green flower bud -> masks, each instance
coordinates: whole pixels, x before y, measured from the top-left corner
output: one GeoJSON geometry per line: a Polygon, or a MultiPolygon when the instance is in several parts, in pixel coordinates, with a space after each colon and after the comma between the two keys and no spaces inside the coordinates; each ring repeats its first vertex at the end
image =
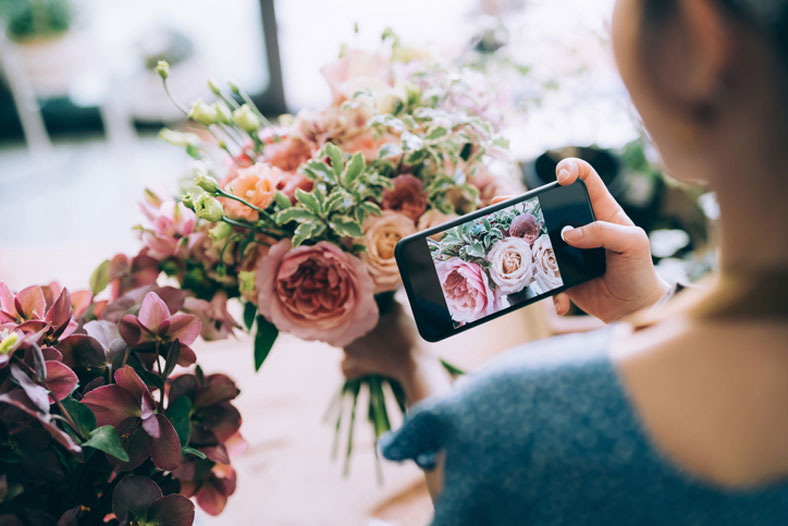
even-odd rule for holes
{"type": "Polygon", "coordinates": [[[220,89],[212,79],[207,80],[207,84],[210,90],[216,95],[220,95],[220,89]]]}
{"type": "Polygon", "coordinates": [[[224,216],[222,204],[215,198],[207,194],[202,194],[195,203],[195,213],[197,217],[213,222],[221,221],[222,217],[224,216]]]}
{"type": "Polygon", "coordinates": [[[249,296],[253,296],[255,292],[255,272],[251,271],[240,271],[238,274],[239,287],[239,291],[244,295],[249,296]]]}
{"type": "Polygon", "coordinates": [[[206,103],[201,99],[199,99],[193,103],[191,108],[188,113],[189,118],[206,126],[209,126],[217,122],[217,117],[216,110],[213,106],[206,103]]]}
{"type": "Polygon", "coordinates": [[[220,188],[217,180],[204,172],[200,172],[195,176],[194,180],[195,184],[206,192],[212,195],[216,195],[220,188]]]}
{"type": "Polygon", "coordinates": [[[233,122],[247,133],[253,133],[260,129],[262,123],[260,119],[246,103],[233,112],[233,122]]]}
{"type": "Polygon", "coordinates": [[[219,222],[214,227],[209,230],[209,235],[212,240],[216,243],[221,242],[227,238],[233,231],[232,226],[224,222],[219,222]]]}
{"type": "Polygon", "coordinates": [[[154,69],[157,74],[164,80],[168,78],[170,71],[170,66],[168,62],[164,60],[159,60],[155,68],[154,69]]]}
{"type": "Polygon", "coordinates": [[[218,121],[224,124],[233,124],[233,116],[232,112],[225,102],[221,101],[217,101],[214,106],[218,121]]]}
{"type": "Polygon", "coordinates": [[[158,135],[159,138],[172,145],[186,147],[190,146],[199,147],[201,143],[199,138],[196,134],[180,132],[165,128],[163,128],[158,135]]]}
{"type": "Polygon", "coordinates": [[[180,202],[187,208],[193,210],[195,210],[195,203],[194,203],[192,195],[188,193],[184,193],[180,198],[180,202]]]}
{"type": "Polygon", "coordinates": [[[6,354],[10,352],[14,346],[18,341],[19,337],[18,333],[5,329],[0,331],[0,355],[6,354]]]}

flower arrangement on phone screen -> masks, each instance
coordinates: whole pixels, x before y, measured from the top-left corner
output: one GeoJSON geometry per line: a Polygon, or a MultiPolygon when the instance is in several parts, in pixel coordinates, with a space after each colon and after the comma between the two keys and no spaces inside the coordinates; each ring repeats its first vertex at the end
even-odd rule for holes
{"type": "Polygon", "coordinates": [[[563,282],[538,198],[534,198],[450,229],[439,237],[429,239],[429,246],[449,312],[456,327],[481,319],[520,302],[543,294],[562,286],[563,282]]]}

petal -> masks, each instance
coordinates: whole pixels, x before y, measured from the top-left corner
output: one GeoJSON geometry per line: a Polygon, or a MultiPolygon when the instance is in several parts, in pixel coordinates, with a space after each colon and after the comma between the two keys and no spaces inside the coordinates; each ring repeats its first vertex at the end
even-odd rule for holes
{"type": "Polygon", "coordinates": [[[160,428],[161,433],[159,438],[154,439],[148,436],[148,441],[152,460],[155,466],[162,470],[170,471],[180,466],[182,459],[180,442],[176,432],[170,421],[163,414],[156,415],[160,428]]]}
{"type": "Polygon", "coordinates": [[[73,314],[71,295],[67,289],[63,288],[51,308],[47,311],[45,320],[55,328],[52,338],[57,338],[63,331],[66,327],[71,319],[73,314]]]}
{"type": "Polygon", "coordinates": [[[31,286],[24,289],[17,294],[14,301],[17,313],[25,319],[43,319],[46,313],[46,300],[40,286],[31,286]]]}
{"type": "Polygon", "coordinates": [[[178,494],[170,494],[159,499],[153,503],[148,512],[147,523],[152,525],[161,526],[190,526],[194,523],[195,511],[194,504],[185,496],[178,494]]]}
{"type": "Polygon", "coordinates": [[[161,434],[161,429],[157,418],[155,414],[151,413],[147,418],[143,418],[142,422],[142,426],[148,436],[154,439],[160,438],[161,434]]]}
{"type": "Polygon", "coordinates": [[[162,497],[162,492],[158,485],[151,479],[139,475],[129,474],[124,477],[114,489],[112,497],[112,510],[118,519],[125,521],[130,513],[137,518],[143,518],[147,516],[148,510],[155,501],[162,497]]]}
{"type": "Polygon", "coordinates": [[[5,312],[8,316],[12,318],[10,321],[14,321],[18,316],[15,306],[14,296],[5,282],[0,281],[0,310],[5,312]]]}
{"type": "Polygon", "coordinates": [[[185,367],[188,367],[196,362],[196,355],[192,349],[188,345],[180,344],[179,354],[178,365],[185,367]]]}
{"type": "Polygon", "coordinates": [[[174,314],[182,309],[187,295],[186,291],[169,286],[156,288],[154,291],[168,307],[169,313],[174,314]]]}
{"type": "Polygon", "coordinates": [[[224,445],[220,444],[216,446],[207,446],[199,449],[204,453],[208,459],[214,462],[222,464],[230,464],[230,460],[228,452],[224,445]]]}
{"type": "Polygon", "coordinates": [[[224,471],[226,476],[220,478],[213,473],[202,484],[196,495],[197,502],[206,513],[216,516],[222,512],[229,496],[234,493],[236,485],[236,475],[234,470],[228,466],[224,471]]]}
{"type": "Polygon", "coordinates": [[[103,369],[107,367],[107,358],[105,350],[99,342],[90,336],[82,334],[74,334],[67,337],[56,344],[56,348],[62,355],[62,362],[72,368],[80,368],[103,369]]]}
{"type": "Polygon", "coordinates": [[[137,317],[130,314],[126,314],[121,319],[118,325],[118,330],[121,336],[127,344],[134,346],[140,341],[142,330],[140,323],[137,317]]]}
{"type": "Polygon", "coordinates": [[[199,413],[203,423],[209,430],[213,432],[220,443],[225,442],[239,430],[242,422],[241,415],[235,407],[229,403],[223,403],[201,409],[199,413]]]}
{"type": "Polygon", "coordinates": [[[87,393],[82,399],[82,403],[90,408],[96,417],[98,426],[107,425],[107,424],[115,426],[130,418],[139,418],[141,412],[139,399],[135,398],[129,391],[118,385],[106,385],[97,388],[87,393]]]}
{"type": "Polygon", "coordinates": [[[169,380],[169,389],[168,396],[171,401],[173,401],[185,395],[192,399],[195,389],[197,388],[198,382],[196,375],[192,374],[183,374],[169,380]]]}
{"type": "Polygon", "coordinates": [[[49,414],[49,396],[47,390],[43,387],[35,383],[16,363],[12,363],[10,367],[12,378],[16,381],[32,403],[43,413],[49,414]]]}
{"type": "Polygon", "coordinates": [[[176,314],[170,320],[169,328],[167,335],[170,340],[178,339],[184,344],[188,345],[192,344],[200,333],[202,328],[202,324],[197,316],[189,314],[176,314]]]}
{"type": "Polygon", "coordinates": [[[46,384],[51,396],[58,400],[62,400],[70,394],[78,384],[78,377],[70,368],[61,362],[51,360],[46,362],[46,384]]]}
{"type": "Polygon", "coordinates": [[[155,332],[163,322],[170,318],[170,312],[165,302],[154,292],[148,292],[145,296],[142,302],[138,317],[141,324],[150,330],[155,332]]]}
{"type": "Polygon", "coordinates": [[[139,406],[144,395],[150,396],[150,392],[148,388],[133,368],[127,365],[117,370],[114,375],[115,382],[133,395],[137,401],[138,406],[139,406]]]}
{"type": "Polygon", "coordinates": [[[214,374],[206,377],[205,384],[197,389],[195,394],[194,401],[194,406],[208,406],[229,401],[237,397],[240,392],[233,380],[227,376],[222,374],[214,374]]]}
{"type": "Polygon", "coordinates": [[[71,296],[73,313],[75,318],[80,318],[88,309],[92,302],[93,296],[91,291],[87,290],[80,290],[74,292],[71,296]]]}
{"type": "Polygon", "coordinates": [[[71,437],[52,422],[49,414],[39,412],[23,391],[19,389],[16,389],[6,393],[0,394],[0,403],[6,403],[37,419],[49,434],[69,451],[73,453],[78,454],[82,451],[81,447],[73,441],[71,437]]]}

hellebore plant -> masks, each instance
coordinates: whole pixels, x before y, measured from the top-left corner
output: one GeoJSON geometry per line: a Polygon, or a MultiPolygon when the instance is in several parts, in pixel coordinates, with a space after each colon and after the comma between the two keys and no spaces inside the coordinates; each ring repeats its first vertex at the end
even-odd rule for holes
{"type": "Polygon", "coordinates": [[[169,526],[191,526],[195,511],[191,496],[210,514],[219,514],[235,488],[235,473],[230,464],[230,454],[239,451],[241,416],[231,402],[240,393],[232,380],[222,374],[205,377],[200,369],[173,377],[175,367],[195,364],[196,356],[190,346],[202,330],[199,317],[181,312],[186,294],[170,287],[157,287],[158,269],[144,253],[130,259],[120,255],[101,264],[91,278],[91,290],[70,293],[56,284],[27,287],[15,294],[0,281],[0,524],[55,524],[62,526],[89,524],[169,526]],[[95,298],[109,286],[109,299],[95,298]]]}

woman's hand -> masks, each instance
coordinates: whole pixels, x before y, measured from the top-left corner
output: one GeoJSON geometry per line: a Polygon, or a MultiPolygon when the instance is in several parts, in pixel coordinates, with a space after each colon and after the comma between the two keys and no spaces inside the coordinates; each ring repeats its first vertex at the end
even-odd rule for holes
{"type": "Polygon", "coordinates": [[[449,375],[436,356],[430,353],[421,343],[414,321],[401,305],[395,301],[390,309],[382,315],[378,324],[372,331],[344,348],[345,355],[342,364],[343,373],[349,380],[371,374],[385,376],[399,381],[405,390],[409,406],[425,398],[449,389],[450,385],[449,375]]]}
{"type": "Polygon", "coordinates": [[[649,239],[645,231],[635,225],[611,195],[599,176],[589,163],[579,159],[571,158],[561,161],[557,166],[556,171],[559,184],[565,186],[573,183],[579,178],[586,184],[596,221],[586,226],[565,230],[562,236],[569,245],[584,249],[604,247],[606,254],[606,271],[603,276],[573,288],[566,293],[557,295],[554,300],[557,313],[564,314],[568,311],[570,300],[583,310],[607,322],[614,321],[639,310],[655,305],[670,289],[669,284],[657,275],[652,262],[649,239]]]}
{"type": "Polygon", "coordinates": [[[611,195],[599,176],[589,163],[575,158],[568,158],[558,164],[556,170],[558,182],[563,186],[572,184],[579,178],[585,182],[596,219],[593,223],[573,229],[566,229],[562,234],[564,241],[571,246],[583,249],[604,248],[606,252],[606,273],[602,276],[553,297],[556,311],[561,316],[568,312],[571,301],[584,311],[597,317],[606,322],[611,322],[642,309],[656,304],[668,291],[671,286],[656,274],[652,261],[648,236],[642,228],[636,226],[611,195]]]}

